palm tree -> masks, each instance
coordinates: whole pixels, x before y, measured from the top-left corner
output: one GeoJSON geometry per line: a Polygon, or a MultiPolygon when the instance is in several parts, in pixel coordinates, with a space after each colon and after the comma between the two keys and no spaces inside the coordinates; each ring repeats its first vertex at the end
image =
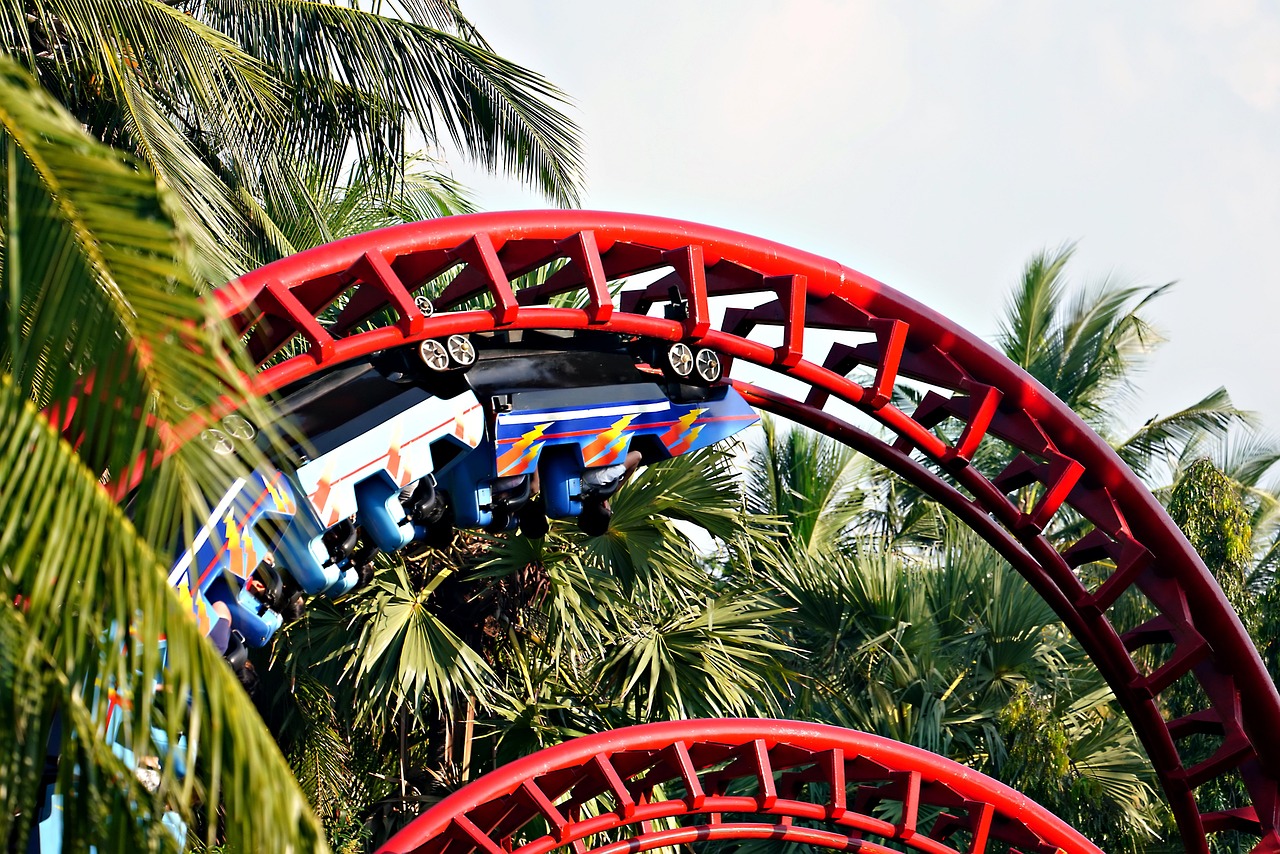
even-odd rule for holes
{"type": "Polygon", "coordinates": [[[324,849],[322,830],[230,670],[204,640],[166,581],[175,545],[209,511],[205,498],[232,475],[229,462],[196,442],[178,448],[160,463],[151,462],[170,440],[164,428],[186,416],[176,403],[183,395],[243,395],[242,364],[214,354],[234,351],[234,337],[211,320],[187,269],[190,235],[171,194],[143,165],[98,143],[19,65],[0,57],[1,196],[3,341],[0,350],[0,628],[0,840],[22,851],[36,816],[47,744],[62,757],[55,772],[63,798],[67,850],[85,850],[91,844],[123,851],[172,847],[173,839],[157,820],[169,809],[244,850],[324,849]],[[182,733],[187,737],[185,754],[171,756],[157,790],[148,791],[113,747],[157,756],[159,735],[173,745],[182,733]],[[135,470],[142,478],[127,515],[102,485],[135,470]],[[101,731],[111,705],[125,721],[115,745],[101,731]],[[164,662],[164,691],[155,687],[164,662]]]}
{"type": "Polygon", "coordinates": [[[1125,463],[1149,481],[1170,475],[1167,464],[1177,459],[1188,445],[1224,437],[1231,426],[1251,426],[1252,415],[1233,406],[1224,388],[1218,388],[1179,412],[1150,418],[1137,430],[1125,435],[1119,417],[1133,402],[1135,379],[1147,357],[1164,340],[1142,313],[1152,301],[1168,293],[1173,283],[1155,287],[1123,285],[1109,279],[1092,288],[1073,288],[1065,274],[1075,246],[1067,245],[1056,251],[1040,252],[1029,261],[1009,301],[994,343],[1009,358],[1070,407],[1115,448],[1125,463]]]}
{"type": "Polygon", "coordinates": [[[866,462],[846,446],[825,440],[810,431],[788,429],[771,416],[765,416],[761,423],[763,435],[753,448],[753,460],[749,470],[748,506],[754,512],[788,520],[787,543],[790,549],[812,556],[832,553],[853,544],[854,528],[866,508],[868,497],[864,491],[871,471],[866,462]]]}
{"type": "Polygon", "coordinates": [[[314,169],[292,188],[290,196],[269,198],[264,206],[267,217],[279,227],[282,237],[290,246],[299,251],[332,242],[342,238],[394,225],[475,212],[477,208],[468,190],[445,172],[440,164],[422,155],[413,155],[405,161],[398,186],[390,186],[373,164],[362,160],[351,164],[342,182],[335,185],[330,176],[314,169]]]}
{"type": "Polygon", "coordinates": [[[300,248],[290,239],[288,210],[297,199],[317,192],[325,198],[343,183],[344,165],[353,158],[390,189],[399,189],[413,165],[408,156],[415,137],[434,148],[446,144],[485,167],[517,177],[563,205],[577,201],[582,172],[575,126],[558,108],[564,96],[541,76],[496,55],[453,0],[395,0],[374,4],[380,15],[354,3],[281,0],[6,0],[0,3],[0,46],[27,68],[100,140],[138,155],[173,192],[171,199],[188,216],[203,275],[216,284],[300,248]]]}
{"type": "Polygon", "coordinates": [[[789,613],[780,626],[783,642],[797,651],[784,662],[797,673],[785,711],[788,717],[832,722],[910,743],[979,767],[1073,820],[1109,849],[1135,850],[1161,826],[1160,806],[1150,783],[1151,771],[1132,729],[1112,703],[1109,689],[1043,599],[978,536],[952,521],[935,549],[896,549],[887,541],[866,538],[849,551],[815,555],[796,552],[772,572],[777,600],[789,613]],[[1058,738],[1037,723],[1051,720],[1058,738]]]}

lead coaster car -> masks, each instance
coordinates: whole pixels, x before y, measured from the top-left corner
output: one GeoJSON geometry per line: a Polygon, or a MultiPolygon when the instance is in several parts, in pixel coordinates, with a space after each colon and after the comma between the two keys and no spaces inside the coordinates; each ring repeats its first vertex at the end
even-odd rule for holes
{"type": "Polygon", "coordinates": [[[588,533],[602,533],[607,521],[607,502],[636,464],[648,464],[712,445],[758,422],[758,415],[723,379],[717,354],[704,348],[695,351],[683,344],[657,347],[611,335],[526,333],[513,332],[474,337],[475,360],[457,372],[485,407],[485,439],[437,483],[450,497],[456,526],[465,528],[512,529],[518,522],[530,536],[546,533],[538,517],[577,518],[588,533]]]}

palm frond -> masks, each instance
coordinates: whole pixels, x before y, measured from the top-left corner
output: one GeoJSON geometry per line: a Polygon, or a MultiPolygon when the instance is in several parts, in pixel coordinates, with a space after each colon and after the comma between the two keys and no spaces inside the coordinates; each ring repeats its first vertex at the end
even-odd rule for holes
{"type": "Polygon", "coordinates": [[[640,472],[612,498],[613,517],[607,534],[586,539],[582,542],[583,560],[589,566],[616,575],[624,590],[655,588],[701,590],[710,583],[698,557],[698,547],[688,532],[690,526],[701,531],[702,535],[725,543],[745,536],[760,541],[772,539],[771,525],[758,523],[766,521],[744,513],[744,501],[737,482],[732,450],[712,447],[653,464],[640,472]]]}
{"type": "Polygon", "coordinates": [[[1065,288],[1062,273],[1074,250],[1074,245],[1068,244],[1055,251],[1045,251],[1036,255],[1028,262],[1018,287],[1006,308],[996,340],[998,347],[1016,364],[1025,370],[1037,362],[1053,325],[1065,288]]]}
{"type": "MultiPolygon", "coordinates": [[[[221,811],[227,839],[250,850],[283,850],[293,845],[324,846],[320,830],[279,753],[231,671],[204,638],[167,583],[168,567],[141,537],[75,453],[6,377],[0,392],[0,472],[0,520],[6,533],[0,540],[1,594],[6,602],[21,601],[26,643],[5,650],[8,665],[26,673],[48,672],[40,702],[26,696],[14,727],[0,730],[0,756],[20,758],[33,747],[14,741],[19,735],[49,732],[32,713],[62,712],[60,777],[67,802],[65,834],[71,848],[120,833],[143,848],[167,801],[191,820],[200,801],[211,829],[221,811]],[[180,777],[170,760],[156,798],[138,794],[114,757],[102,728],[112,696],[133,710],[120,739],[135,754],[164,755],[154,743],[157,725],[172,746],[185,733],[187,777],[180,777]],[[138,797],[115,799],[110,788],[72,785],[74,777],[115,779],[138,797]],[[155,692],[163,656],[164,695],[155,692]]],[[[12,817],[33,814],[33,789],[6,786],[0,833],[8,838],[12,817]]],[[[29,674],[22,684],[33,688],[29,674]]]]}
{"type": "Polygon", "coordinates": [[[748,594],[732,594],[703,600],[679,601],[663,595],[635,603],[636,608],[615,608],[607,614],[610,638],[603,645],[601,661],[594,678],[621,713],[632,721],[694,717],[739,716],[774,711],[773,687],[783,675],[778,663],[779,654],[789,651],[767,626],[784,612],[762,597],[748,594]]]}
{"type": "Polygon", "coordinates": [[[866,511],[866,496],[860,485],[868,474],[866,461],[843,444],[809,430],[794,428],[781,431],[777,420],[765,416],[763,441],[753,449],[753,462],[749,469],[748,505],[754,512],[775,515],[790,523],[789,541],[797,548],[816,555],[848,546],[866,511]]]}
{"type": "Polygon", "coordinates": [[[263,210],[274,200],[290,197],[298,185],[291,172],[323,176],[324,197],[336,188],[353,152],[389,201],[391,188],[401,188],[399,218],[417,210],[466,208],[455,182],[406,180],[407,144],[415,129],[433,149],[449,141],[465,156],[537,187],[562,204],[576,203],[581,187],[581,154],[573,122],[560,110],[565,97],[541,76],[496,55],[452,0],[397,0],[372,6],[295,0],[256,0],[246,3],[223,0],[55,0],[38,4],[0,0],[0,46],[19,58],[97,138],[141,157],[174,191],[186,214],[204,277],[218,283],[293,251],[286,222],[277,222],[263,210]]]}
{"type": "Polygon", "coordinates": [[[261,263],[289,253],[293,247],[271,239],[272,233],[261,220],[255,199],[236,194],[236,188],[227,175],[219,173],[179,129],[151,91],[119,62],[106,61],[106,72],[121,107],[121,124],[130,141],[153,173],[174,191],[191,228],[191,234],[198,261],[197,268],[204,278],[213,283],[230,280],[261,263]],[[259,222],[260,228],[252,232],[245,228],[246,220],[259,222]],[[255,244],[255,238],[274,244],[268,248],[255,244]]]}
{"type": "Polygon", "coordinates": [[[384,153],[396,162],[404,158],[403,149],[387,151],[384,124],[398,122],[401,110],[431,143],[447,138],[465,154],[489,169],[498,169],[535,186],[561,204],[577,203],[581,178],[581,157],[573,124],[555,105],[565,97],[541,76],[492,53],[474,38],[474,28],[464,27],[461,35],[417,22],[384,17],[357,8],[307,0],[252,0],[248,2],[204,0],[196,11],[280,73],[280,78],[306,96],[302,102],[330,102],[337,84],[368,95],[392,111],[384,120],[356,130],[355,141],[363,160],[376,163],[384,153]]]}
{"type": "Polygon", "coordinates": [[[401,564],[380,575],[371,586],[367,606],[357,618],[359,635],[346,667],[359,686],[358,713],[366,720],[384,724],[396,718],[404,708],[419,716],[429,709],[450,709],[455,699],[471,695],[484,699],[488,695],[493,673],[481,656],[458,638],[426,605],[436,585],[444,579],[438,575],[433,583],[416,590],[401,564]]]}
{"type": "Polygon", "coordinates": [[[1114,418],[1116,406],[1132,391],[1132,376],[1143,356],[1162,340],[1143,314],[1151,301],[1167,292],[1170,285],[1155,287],[1126,286],[1109,280],[1068,297],[1065,266],[1074,249],[1069,245],[1056,252],[1036,254],[1026,266],[1020,286],[1009,301],[996,338],[997,347],[1097,429],[1105,431],[1114,418]]]}
{"type": "MultiPolygon", "coordinates": [[[[162,189],[133,162],[89,139],[79,125],[11,61],[0,64],[0,140],[3,144],[4,338],[2,353],[0,487],[0,599],[23,604],[6,616],[24,641],[4,654],[18,684],[25,668],[47,671],[39,703],[28,697],[0,738],[34,734],[37,751],[55,710],[63,716],[60,772],[72,844],[105,827],[145,845],[166,800],[190,820],[200,801],[210,829],[224,810],[226,836],[252,849],[322,843],[314,820],[234,676],[206,642],[166,579],[179,530],[191,531],[208,510],[206,500],[234,470],[199,442],[186,444],[158,467],[150,464],[151,453],[167,448],[167,426],[187,417],[177,398],[194,395],[207,404],[224,394],[243,394],[241,364],[222,354],[229,337],[208,318],[184,269],[182,239],[162,189]],[[176,745],[180,733],[187,737],[185,778],[172,760],[156,797],[138,795],[125,780],[105,802],[103,788],[70,785],[83,776],[120,779],[102,727],[112,695],[130,709],[119,739],[131,751],[156,753],[157,733],[176,745]],[[128,519],[101,486],[103,476],[125,477],[141,454],[143,479],[128,519]],[[56,413],[78,445],[68,444],[47,417],[56,413]],[[163,659],[165,692],[155,691],[163,659]]],[[[29,788],[5,788],[1,836],[15,815],[32,815],[29,788]]],[[[7,744],[4,756],[22,756],[18,744],[7,744]]]]}
{"type": "MultiPolygon", "coordinates": [[[[145,79],[145,85],[177,103],[187,102],[214,127],[240,131],[279,116],[282,92],[271,71],[222,32],[172,4],[158,0],[47,0],[35,6],[11,1],[5,4],[36,12],[30,25],[57,39],[57,49],[49,50],[47,58],[29,54],[21,56],[28,68],[56,81],[80,80],[91,84],[93,75],[106,76],[110,65],[124,64],[130,73],[145,79]]],[[[19,42],[23,40],[17,32],[3,34],[19,42]]],[[[229,140],[230,144],[245,144],[247,140],[229,140]]],[[[18,45],[5,44],[11,50],[18,45]]]]}
{"type": "Polygon", "coordinates": [[[1151,474],[1152,463],[1164,462],[1168,463],[1178,459],[1183,449],[1205,440],[1224,439],[1232,426],[1248,426],[1254,422],[1254,414],[1234,407],[1225,388],[1220,387],[1185,409],[1164,417],[1153,417],[1130,436],[1115,446],[1117,452],[1128,465],[1141,475],[1151,474]]]}
{"type": "Polygon", "coordinates": [[[264,204],[269,221],[280,224],[289,246],[299,250],[392,225],[472,212],[476,210],[474,202],[466,188],[440,169],[438,164],[421,155],[414,155],[402,167],[403,179],[392,187],[369,163],[354,163],[341,185],[333,186],[328,172],[282,163],[271,164],[278,175],[271,183],[274,190],[264,204]]]}

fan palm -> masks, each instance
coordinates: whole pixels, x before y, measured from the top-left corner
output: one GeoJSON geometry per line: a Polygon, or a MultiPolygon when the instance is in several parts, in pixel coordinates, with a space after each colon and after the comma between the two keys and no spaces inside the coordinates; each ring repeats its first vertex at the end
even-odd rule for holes
{"type": "Polygon", "coordinates": [[[532,184],[561,205],[576,202],[580,184],[580,157],[574,124],[556,107],[564,97],[542,77],[496,55],[452,0],[403,0],[376,4],[377,13],[355,3],[288,0],[3,0],[0,4],[0,44],[39,79],[97,138],[138,155],[168,186],[193,223],[192,236],[208,277],[218,283],[298,248],[275,215],[320,182],[326,195],[342,182],[343,167],[353,156],[389,187],[400,186],[411,141],[417,137],[434,147],[447,143],[480,164],[532,184]]]}
{"type": "MultiPolygon", "coordinates": [[[[778,439],[778,429],[768,426],[768,440],[750,465],[756,511],[782,513],[792,520],[793,548],[776,573],[781,601],[796,610],[785,639],[807,656],[791,665],[809,677],[794,694],[797,711],[839,721],[986,764],[1020,788],[1033,787],[1064,812],[1103,818],[1099,828],[1121,815],[1128,832],[1098,837],[1131,849],[1162,824],[1141,750],[1098,676],[1043,602],[980,542],[951,525],[918,525],[937,516],[923,511],[929,503],[910,487],[888,489],[879,476],[817,436],[778,439]],[[1046,743],[1020,743],[1027,733],[999,713],[1019,701],[1027,709],[1044,704],[1063,733],[1064,772],[1051,780],[1019,761],[1004,765],[1008,751],[1042,751],[1046,743]],[[814,538],[821,525],[836,535],[814,538]]],[[[1276,458],[1272,443],[1242,432],[1252,422],[1220,388],[1173,415],[1153,418],[1131,434],[1122,430],[1118,415],[1133,393],[1134,374],[1159,338],[1143,316],[1151,301],[1168,289],[1126,287],[1110,282],[1072,296],[1065,275],[1071,247],[1032,258],[1013,296],[996,342],[1006,355],[1080,413],[1140,475],[1159,484],[1210,447],[1224,454],[1256,520],[1274,519],[1276,502],[1262,485],[1276,458]]],[[[1008,463],[998,445],[983,447],[974,463],[991,474],[1008,463]]],[[[1068,518],[1048,534],[1074,540],[1080,527],[1068,518]]],[[[1269,527],[1254,549],[1264,557],[1274,541],[1269,527]]]]}
{"type": "Polygon", "coordinates": [[[236,344],[208,315],[188,274],[189,225],[171,196],[143,166],[89,138],[79,123],[14,62],[0,58],[0,181],[4,336],[0,348],[0,665],[0,838],[21,849],[36,812],[46,745],[63,758],[55,770],[64,802],[66,848],[84,851],[90,843],[117,850],[152,849],[174,843],[157,819],[170,809],[248,851],[324,847],[320,829],[280,754],[227,666],[204,640],[166,579],[180,530],[190,531],[208,513],[205,499],[231,476],[230,463],[195,441],[173,450],[165,426],[183,420],[178,398],[243,394],[240,366],[225,356],[236,344]],[[158,755],[157,736],[174,745],[186,735],[186,753],[169,761],[155,793],[144,788],[113,747],[158,755]],[[101,483],[132,473],[142,479],[127,516],[101,483]],[[123,722],[117,746],[107,740],[102,726],[112,705],[123,722]],[[155,689],[163,662],[164,691],[155,689]]]}
{"type": "MultiPolygon", "coordinates": [[[[590,538],[557,521],[545,539],[459,534],[452,548],[384,568],[373,585],[330,606],[319,604],[287,631],[277,650],[286,674],[279,699],[298,705],[277,728],[292,735],[286,746],[320,804],[336,802],[355,776],[366,782],[344,805],[368,820],[394,803],[393,830],[431,790],[456,787],[466,776],[572,736],[642,721],[695,716],[775,714],[781,705],[777,692],[785,677],[778,656],[786,651],[772,625],[784,614],[757,577],[724,578],[710,570],[699,543],[709,538],[738,563],[760,563],[774,550],[772,525],[744,512],[730,452],[712,448],[643,469],[612,500],[614,514],[608,534],[590,538]],[[381,765],[371,776],[352,768],[359,752],[380,757],[381,765]],[[406,781],[402,796],[378,788],[377,775],[406,781]],[[320,752],[335,731],[346,734],[347,751],[320,752]],[[472,720],[474,735],[453,737],[454,720],[472,720]]],[[[280,702],[273,714],[288,713],[289,703],[280,702]]]]}
{"type": "Polygon", "coordinates": [[[1145,840],[1159,824],[1148,764],[1128,723],[1112,706],[1109,690],[1042,598],[977,536],[953,524],[946,529],[942,549],[901,553],[865,540],[855,551],[817,557],[799,554],[776,570],[777,598],[794,613],[783,625],[785,641],[800,652],[789,664],[802,674],[786,713],[802,719],[827,720],[904,741],[983,768],[1019,790],[1039,792],[1054,811],[1082,815],[1094,809],[1112,826],[1098,840],[1127,845],[1145,840]],[[1047,755],[1049,742],[1034,739],[1024,717],[1010,717],[1008,709],[1018,704],[1042,711],[1061,731],[1057,777],[1046,781],[1043,765],[1030,761],[1047,755]]]}

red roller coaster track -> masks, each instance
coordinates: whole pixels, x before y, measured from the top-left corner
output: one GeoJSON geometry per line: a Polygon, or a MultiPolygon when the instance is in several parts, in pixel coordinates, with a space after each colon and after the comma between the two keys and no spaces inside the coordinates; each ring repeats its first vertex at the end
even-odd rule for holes
{"type": "Polygon", "coordinates": [[[880,854],[895,850],[874,840],[894,841],[923,854],[983,854],[993,841],[1025,854],[1101,854],[1100,850],[1059,818],[1001,783],[933,753],[876,736],[830,726],[787,721],[734,719],[683,721],[643,725],[575,739],[510,763],[452,794],[419,817],[380,849],[378,854],[541,854],[570,846],[579,854],[633,854],[666,846],[723,839],[765,839],[880,854]]]}
{"type": "Polygon", "coordinates": [[[259,373],[255,388],[261,395],[346,360],[425,338],[506,329],[594,329],[711,346],[727,361],[753,362],[801,384],[801,397],[737,382],[750,402],[840,439],[925,490],[988,540],[1055,609],[1108,681],[1145,745],[1178,821],[1187,851],[1207,852],[1206,833],[1240,829],[1260,836],[1259,850],[1280,850],[1280,695],[1218,585],[1152,495],[1104,442],[1058,399],[981,340],[911,299],[839,263],[739,233],[664,219],[611,213],[556,211],[472,215],[403,226],[346,239],[270,264],[217,291],[217,307],[249,340],[252,355],[262,363],[291,341],[302,341],[306,351],[259,373]],[[1251,801],[1228,811],[1201,812],[1194,792],[1209,780],[1239,774],[1251,801]],[[1203,708],[1171,721],[1161,715],[1160,695],[1181,679],[1203,688],[1203,708]],[[998,442],[1013,453],[1012,463],[990,478],[969,464],[982,445],[998,442]],[[1115,625],[1120,596],[1144,596],[1158,615],[1139,626],[1115,625]],[[1066,518],[1085,520],[1088,533],[1060,552],[1043,533],[1066,518]],[[929,390],[910,413],[894,405],[894,387],[903,382],[922,384],[929,390]],[[840,330],[839,340],[818,356],[805,347],[807,329],[840,330]],[[1193,765],[1182,758],[1190,736],[1212,739],[1217,749],[1193,765]],[[559,267],[543,285],[515,289],[511,280],[552,263],[559,267]],[[648,315],[652,307],[676,299],[685,302],[682,320],[648,315]],[[610,284],[638,275],[652,283],[623,290],[617,307],[610,299],[610,284]],[[583,308],[552,307],[551,296],[580,291],[583,308]],[[759,305],[715,310],[718,297],[752,297],[759,305]],[[415,293],[435,293],[436,314],[425,317],[414,302],[415,293]],[[1035,506],[1022,508],[1015,497],[1027,485],[1039,485],[1035,506]],[[1076,570],[1087,564],[1105,580],[1087,585],[1076,570]],[[323,324],[318,317],[339,299],[343,308],[323,324]],[[860,428],[850,421],[869,417],[880,427],[860,428]]]}

